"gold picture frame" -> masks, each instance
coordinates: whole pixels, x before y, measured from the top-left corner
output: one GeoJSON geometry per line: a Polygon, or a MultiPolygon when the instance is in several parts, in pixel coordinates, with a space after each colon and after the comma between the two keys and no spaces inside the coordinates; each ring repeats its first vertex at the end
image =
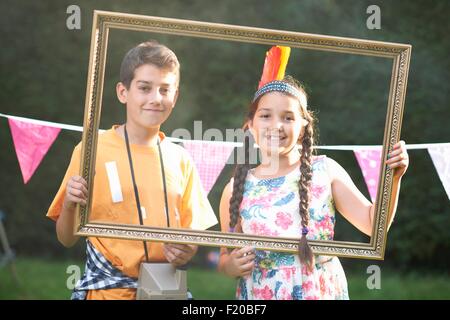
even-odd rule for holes
{"type": "MultiPolygon", "coordinates": [[[[105,237],[178,243],[186,243],[209,246],[241,247],[249,245],[259,249],[289,252],[296,252],[298,247],[298,239],[288,238],[277,238],[213,231],[208,231],[99,223],[91,223],[88,218],[92,204],[90,200],[92,195],[97,143],[100,119],[109,29],[116,29],[153,32],[158,33],[270,45],[279,45],[309,49],[381,57],[392,60],[392,72],[383,140],[382,156],[381,161],[385,163],[388,152],[399,139],[406,92],[412,45],[303,33],[185,20],[101,11],[94,11],[86,96],[80,174],[87,182],[89,191],[87,205],[83,207],[79,206],[75,230],[75,234],[82,236],[105,237]]],[[[316,254],[332,255],[344,257],[376,259],[383,259],[386,245],[387,225],[387,214],[389,206],[393,175],[391,169],[381,165],[380,179],[376,201],[377,205],[372,235],[369,243],[362,243],[342,241],[310,241],[311,246],[316,254]]]]}

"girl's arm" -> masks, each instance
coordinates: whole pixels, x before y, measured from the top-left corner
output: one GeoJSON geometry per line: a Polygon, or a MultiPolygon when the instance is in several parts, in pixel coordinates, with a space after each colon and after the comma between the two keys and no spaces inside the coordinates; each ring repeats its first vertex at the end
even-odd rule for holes
{"type": "Polygon", "coordinates": [[[387,220],[388,220],[388,231],[394,219],[397,207],[400,189],[401,179],[406,172],[409,165],[409,157],[407,151],[405,142],[402,140],[393,146],[393,151],[389,155],[388,159],[386,163],[390,168],[394,170],[392,190],[390,201],[391,205],[389,209],[387,220]]]}
{"type": "MultiPolygon", "coordinates": [[[[330,176],[333,197],[337,210],[351,223],[362,232],[372,237],[372,229],[375,205],[368,201],[355,185],[348,174],[338,163],[327,157],[328,172],[330,176]]],[[[409,163],[404,141],[401,141],[395,145],[388,161],[386,162],[394,171],[391,199],[391,204],[387,216],[389,229],[395,215],[399,195],[401,178],[406,171],[409,163]]]]}
{"type": "Polygon", "coordinates": [[[374,205],[369,201],[364,196],[355,185],[346,171],[335,161],[330,158],[326,158],[328,172],[331,180],[331,186],[333,199],[337,210],[353,225],[362,232],[370,236],[372,232],[372,219],[374,211],[374,205]]]}
{"type": "MultiPolygon", "coordinates": [[[[253,271],[255,255],[252,247],[246,247],[233,249],[230,253],[227,248],[221,247],[220,252],[220,256],[218,266],[218,270],[231,277],[240,277],[248,275],[253,271]]],[[[229,212],[229,203],[232,193],[232,189],[233,179],[231,182],[227,184],[223,192],[220,204],[220,212],[221,232],[229,232],[230,213],[229,212]]]]}
{"type": "MultiPolygon", "coordinates": [[[[229,222],[230,219],[229,214],[229,201],[231,197],[231,181],[225,187],[221,198],[219,210],[221,229],[222,232],[228,232],[229,222]]],[[[220,247],[220,255],[218,265],[218,271],[225,273],[225,266],[229,257],[228,253],[228,249],[224,247],[220,247]]]]}

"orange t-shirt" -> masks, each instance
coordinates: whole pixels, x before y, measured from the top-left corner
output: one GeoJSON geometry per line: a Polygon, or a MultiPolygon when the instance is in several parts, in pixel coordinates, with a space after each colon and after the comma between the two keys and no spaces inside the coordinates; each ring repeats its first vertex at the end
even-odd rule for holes
{"type": "MultiPolygon", "coordinates": [[[[98,141],[92,199],[92,207],[89,218],[89,222],[101,222],[139,225],[139,218],[125,141],[115,130],[118,126],[114,126],[98,136],[98,141]]],[[[214,225],[218,222],[205,193],[193,161],[185,149],[165,139],[164,133],[160,132],[161,146],[164,163],[168,202],[170,226],[176,228],[189,228],[203,230],[214,225]]],[[[130,144],[134,172],[143,214],[144,225],[156,227],[167,227],[166,215],[164,205],[164,195],[158,148],[130,144]]],[[[126,275],[138,278],[140,264],[145,258],[144,250],[142,241],[88,237],[91,242],[114,266],[126,275]]],[[[60,214],[65,195],[67,182],[72,176],[79,175],[79,171],[81,155],[81,143],[75,147],[68,169],[62,183],[47,213],[48,217],[56,221],[60,214]]],[[[161,243],[147,242],[150,262],[166,262],[161,243]]],[[[117,292],[122,296],[132,289],[115,289],[110,293],[117,292]]],[[[105,297],[108,290],[98,290],[99,297],[105,297]]],[[[95,298],[96,293],[93,291],[88,294],[88,298],[95,298]]]]}

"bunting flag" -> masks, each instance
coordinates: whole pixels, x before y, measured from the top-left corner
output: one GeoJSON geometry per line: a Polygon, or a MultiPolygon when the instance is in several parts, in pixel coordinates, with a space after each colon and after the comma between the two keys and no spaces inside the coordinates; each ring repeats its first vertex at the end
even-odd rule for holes
{"type": "Polygon", "coordinates": [[[224,167],[234,148],[234,145],[229,143],[208,142],[192,140],[190,141],[183,141],[183,145],[190,154],[194,161],[204,188],[207,194],[209,193],[224,167]]]}
{"type": "Polygon", "coordinates": [[[61,129],[52,127],[29,123],[9,118],[8,120],[16,152],[24,183],[26,184],[30,179],[39,165],[45,155],[57,137],[61,129]]]}
{"type": "MultiPolygon", "coordinates": [[[[28,182],[53,143],[57,137],[61,129],[82,132],[84,127],[15,116],[0,113],[0,118],[7,118],[8,120],[21,170],[24,183],[28,182]]],[[[242,147],[242,143],[238,142],[189,140],[167,137],[169,141],[183,143],[196,163],[205,190],[209,192],[215,183],[234,147],[242,147]]],[[[336,146],[314,146],[315,149],[327,150],[354,151],[362,172],[372,200],[375,201],[378,186],[381,158],[381,145],[338,145],[336,146]]],[[[450,201],[450,143],[425,143],[421,144],[407,144],[406,149],[411,150],[420,150],[427,149],[431,157],[449,199],[450,201]]]]}
{"type": "Polygon", "coordinates": [[[375,202],[377,193],[379,177],[380,170],[381,156],[381,148],[377,148],[375,149],[370,149],[364,150],[362,149],[358,150],[354,150],[354,152],[366,183],[372,202],[375,202]]]}
{"type": "Polygon", "coordinates": [[[437,172],[446,192],[450,201],[450,145],[442,145],[438,146],[428,147],[428,151],[430,155],[437,172]]]}

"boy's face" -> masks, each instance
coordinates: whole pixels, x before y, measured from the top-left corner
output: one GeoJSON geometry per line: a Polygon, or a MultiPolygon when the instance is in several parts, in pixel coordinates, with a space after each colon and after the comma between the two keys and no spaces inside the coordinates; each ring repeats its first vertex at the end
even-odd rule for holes
{"type": "Polygon", "coordinates": [[[161,69],[151,64],[144,64],[136,69],[134,73],[134,77],[128,90],[122,83],[118,83],[116,89],[120,102],[126,104],[127,112],[127,126],[132,126],[137,129],[143,129],[158,128],[170,115],[178,97],[177,76],[175,72],[169,70],[161,69]]]}

